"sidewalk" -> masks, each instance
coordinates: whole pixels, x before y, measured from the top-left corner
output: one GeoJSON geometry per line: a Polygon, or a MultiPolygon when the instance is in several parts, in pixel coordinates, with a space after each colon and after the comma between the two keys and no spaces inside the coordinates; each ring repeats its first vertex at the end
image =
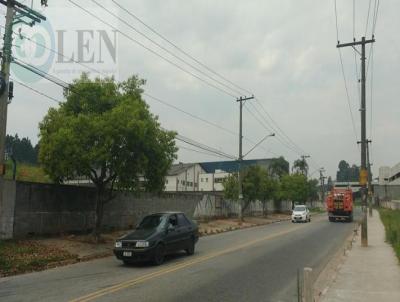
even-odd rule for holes
{"type": "Polygon", "coordinates": [[[321,301],[326,302],[331,302],[348,301],[355,302],[359,301],[367,302],[371,301],[388,302],[400,302],[400,266],[397,258],[391,246],[385,242],[385,231],[378,212],[374,210],[373,217],[368,217],[368,234],[369,246],[366,248],[361,247],[361,243],[360,236],[357,237],[357,241],[354,245],[343,265],[341,266],[333,283],[329,288],[321,301]]]}

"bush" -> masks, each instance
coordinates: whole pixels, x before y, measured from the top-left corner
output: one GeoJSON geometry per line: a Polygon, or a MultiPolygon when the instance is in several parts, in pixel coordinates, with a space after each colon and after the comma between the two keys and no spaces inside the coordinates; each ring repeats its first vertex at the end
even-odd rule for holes
{"type": "Polygon", "coordinates": [[[395,251],[397,256],[400,261],[400,210],[381,209],[379,210],[381,219],[385,227],[386,233],[386,241],[392,245],[395,251]]]}

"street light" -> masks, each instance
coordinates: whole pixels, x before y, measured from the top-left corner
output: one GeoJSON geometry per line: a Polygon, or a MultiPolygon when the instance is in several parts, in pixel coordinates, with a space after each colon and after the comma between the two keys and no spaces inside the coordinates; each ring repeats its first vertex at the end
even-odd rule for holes
{"type": "Polygon", "coordinates": [[[259,142],[250,149],[243,157],[243,158],[245,157],[257,147],[264,141],[269,137],[271,137],[275,136],[275,133],[271,133],[273,134],[270,134],[266,136],[259,142]]]}

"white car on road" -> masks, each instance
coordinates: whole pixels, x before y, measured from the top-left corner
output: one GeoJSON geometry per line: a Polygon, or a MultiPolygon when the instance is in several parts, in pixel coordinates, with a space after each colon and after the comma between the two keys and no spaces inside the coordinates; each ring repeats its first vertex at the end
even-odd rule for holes
{"type": "Polygon", "coordinates": [[[311,215],[309,210],[306,205],[296,205],[293,210],[291,218],[292,222],[310,222],[311,220],[311,215]]]}

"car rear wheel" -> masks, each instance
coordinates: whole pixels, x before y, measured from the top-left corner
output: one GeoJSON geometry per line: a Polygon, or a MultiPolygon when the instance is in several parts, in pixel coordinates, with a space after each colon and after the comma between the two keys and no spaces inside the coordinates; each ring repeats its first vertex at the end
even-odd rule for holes
{"type": "Polygon", "coordinates": [[[195,250],[195,240],[192,238],[190,241],[189,245],[188,246],[186,250],[185,248],[185,251],[189,256],[194,254],[195,250]]]}
{"type": "Polygon", "coordinates": [[[156,265],[160,265],[164,262],[165,254],[165,248],[163,244],[158,244],[155,249],[153,260],[153,263],[156,265]]]}

